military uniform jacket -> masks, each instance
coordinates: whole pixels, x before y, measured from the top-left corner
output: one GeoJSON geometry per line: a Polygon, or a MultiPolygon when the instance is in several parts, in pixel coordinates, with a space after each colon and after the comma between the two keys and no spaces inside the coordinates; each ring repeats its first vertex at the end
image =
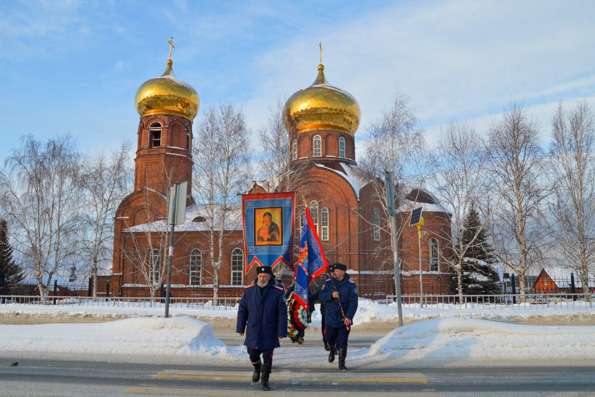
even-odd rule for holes
{"type": "Polygon", "coordinates": [[[260,287],[254,284],[245,289],[239,305],[237,317],[236,331],[239,333],[245,332],[245,338],[244,345],[251,349],[269,350],[279,346],[279,337],[287,337],[287,310],[285,301],[283,288],[277,285],[272,281],[260,291],[260,287]]]}
{"type": "Polygon", "coordinates": [[[325,323],[329,326],[337,328],[345,327],[338,304],[339,302],[332,298],[332,293],[335,289],[340,295],[340,303],[342,307],[346,318],[352,320],[357,310],[358,304],[358,299],[357,290],[355,282],[350,279],[349,275],[345,274],[345,278],[341,281],[331,278],[326,281],[320,293],[320,299],[324,306],[325,323]]]}

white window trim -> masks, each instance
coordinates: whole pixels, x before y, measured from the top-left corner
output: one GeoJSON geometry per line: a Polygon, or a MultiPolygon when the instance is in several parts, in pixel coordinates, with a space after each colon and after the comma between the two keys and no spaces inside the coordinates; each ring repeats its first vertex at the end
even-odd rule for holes
{"type": "Polygon", "coordinates": [[[346,141],[345,137],[341,136],[340,135],[338,142],[339,154],[339,158],[346,158],[346,141]]]}
{"type": "Polygon", "coordinates": [[[244,274],[243,269],[244,257],[244,253],[242,249],[238,247],[236,247],[231,251],[230,262],[230,285],[239,286],[243,285],[244,283],[244,274]],[[239,251],[241,253],[241,257],[240,266],[239,270],[234,270],[234,254],[239,251]],[[234,278],[234,274],[236,274],[239,273],[240,275],[240,284],[234,284],[233,282],[234,278]]]}
{"type": "Polygon", "coordinates": [[[326,206],[320,210],[320,237],[322,241],[329,241],[329,232],[330,214],[329,210],[326,206]],[[325,218],[326,215],[326,222],[324,222],[325,218]]]}
{"type": "Polygon", "coordinates": [[[189,276],[188,285],[196,286],[198,285],[202,285],[203,283],[203,273],[202,275],[203,267],[202,253],[200,249],[195,248],[191,251],[190,255],[189,268],[189,276]],[[192,269],[192,261],[193,257],[195,254],[197,251],[199,260],[198,271],[192,269]],[[192,277],[194,273],[198,273],[198,278],[199,282],[197,283],[193,283],[192,281],[192,277]]]}
{"type": "Polygon", "coordinates": [[[312,156],[315,157],[322,157],[322,151],[323,153],[322,146],[322,139],[320,135],[314,135],[312,138],[312,156]],[[315,144],[318,143],[318,146],[315,144]]]}

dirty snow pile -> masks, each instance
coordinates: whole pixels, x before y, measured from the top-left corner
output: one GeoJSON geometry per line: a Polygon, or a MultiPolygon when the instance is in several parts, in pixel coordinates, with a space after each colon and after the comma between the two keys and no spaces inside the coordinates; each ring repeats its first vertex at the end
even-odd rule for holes
{"type": "Polygon", "coordinates": [[[172,318],[137,318],[90,324],[0,325],[0,352],[32,352],[98,355],[106,354],[163,355],[192,355],[225,358],[230,354],[222,341],[214,336],[211,325],[202,321],[186,317],[174,317],[172,318]]]}
{"type": "Polygon", "coordinates": [[[482,320],[436,319],[418,322],[390,332],[371,346],[368,351],[358,358],[364,363],[395,361],[413,365],[446,362],[453,364],[469,362],[508,363],[526,360],[540,360],[540,364],[557,363],[561,360],[580,361],[595,361],[595,326],[544,326],[522,325],[482,320]]]}

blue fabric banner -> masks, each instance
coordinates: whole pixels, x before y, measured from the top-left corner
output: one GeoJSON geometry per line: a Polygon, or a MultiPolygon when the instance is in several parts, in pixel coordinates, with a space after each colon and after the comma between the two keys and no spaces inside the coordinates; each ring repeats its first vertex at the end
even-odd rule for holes
{"type": "Polygon", "coordinates": [[[274,270],[279,264],[284,264],[290,269],[292,265],[292,258],[294,219],[295,193],[291,192],[277,193],[251,194],[242,195],[242,210],[245,251],[245,272],[249,271],[254,265],[261,266],[271,266],[274,270]]]}

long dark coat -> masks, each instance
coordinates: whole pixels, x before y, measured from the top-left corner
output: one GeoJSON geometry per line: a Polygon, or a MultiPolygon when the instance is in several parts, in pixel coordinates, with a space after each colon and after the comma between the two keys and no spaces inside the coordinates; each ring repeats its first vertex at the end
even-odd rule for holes
{"type": "Polygon", "coordinates": [[[324,304],[325,324],[335,328],[343,328],[344,324],[338,304],[339,302],[332,298],[332,292],[335,290],[339,292],[340,298],[340,303],[344,311],[345,317],[353,321],[353,318],[357,310],[358,304],[358,297],[355,282],[350,279],[348,274],[345,274],[345,278],[340,282],[334,278],[329,278],[325,283],[320,293],[320,299],[322,304],[324,304]]]}
{"type": "Polygon", "coordinates": [[[280,346],[279,339],[287,336],[287,311],[283,288],[275,284],[273,278],[270,283],[259,292],[260,287],[254,284],[246,288],[240,302],[237,317],[236,331],[239,333],[245,332],[245,338],[244,345],[249,348],[263,350],[269,350],[280,346]]]}

